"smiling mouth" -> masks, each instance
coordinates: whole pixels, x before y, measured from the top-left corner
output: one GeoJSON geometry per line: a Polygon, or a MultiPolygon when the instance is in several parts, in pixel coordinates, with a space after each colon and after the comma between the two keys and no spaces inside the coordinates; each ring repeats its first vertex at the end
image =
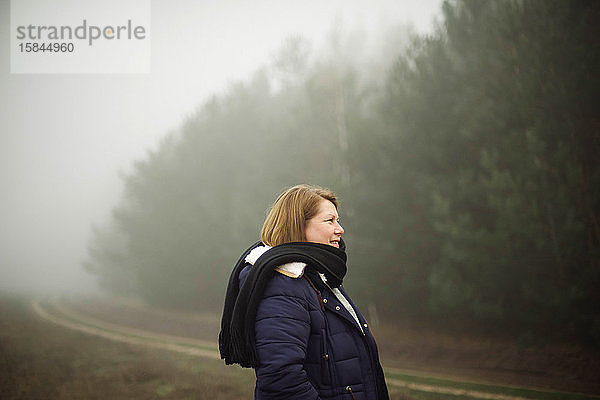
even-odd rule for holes
{"type": "Polygon", "coordinates": [[[336,241],[330,241],[330,245],[337,247],[339,247],[339,240],[334,240],[336,241]]]}

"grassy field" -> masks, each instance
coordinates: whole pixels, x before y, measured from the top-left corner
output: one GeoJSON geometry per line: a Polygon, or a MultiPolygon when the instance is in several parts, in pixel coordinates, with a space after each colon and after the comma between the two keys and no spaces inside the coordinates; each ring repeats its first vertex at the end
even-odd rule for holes
{"type": "Polygon", "coordinates": [[[0,397],[4,399],[202,399],[219,400],[250,399],[254,379],[252,371],[226,366],[220,361],[187,356],[166,351],[119,343],[73,331],[42,321],[32,313],[28,299],[2,296],[0,300],[0,397]]]}
{"type": "MultiPolygon", "coordinates": [[[[168,312],[137,306],[124,308],[123,303],[68,301],[32,301],[28,297],[0,296],[0,399],[163,399],[251,399],[254,380],[253,371],[225,365],[219,360],[214,341],[218,327],[218,319],[213,316],[168,312]]],[[[385,368],[392,400],[475,399],[500,399],[575,400],[600,399],[596,396],[510,386],[474,381],[393,368],[385,368]]]]}
{"type": "MultiPolygon", "coordinates": [[[[445,394],[448,398],[461,399],[478,399],[491,398],[486,396],[498,395],[502,396],[536,400],[583,400],[600,399],[598,396],[574,393],[569,393],[546,390],[539,390],[516,387],[453,380],[436,377],[421,376],[408,372],[392,371],[388,370],[386,374],[387,380],[396,379],[419,386],[434,387],[446,389],[456,389],[460,391],[470,392],[470,396],[445,394]],[[484,397],[478,397],[476,393],[481,393],[484,397]]],[[[419,398],[417,394],[418,390],[410,390],[405,393],[412,394],[414,398],[419,398]]],[[[427,396],[423,398],[432,398],[427,396]]]]}
{"type": "MultiPolygon", "coordinates": [[[[188,399],[223,400],[252,399],[254,380],[253,371],[225,365],[221,360],[214,360],[136,345],[121,343],[67,329],[43,320],[32,311],[29,298],[0,295],[0,398],[7,399],[188,399]]],[[[411,389],[390,388],[391,398],[395,400],[436,399],[441,397],[434,395],[411,394],[411,389]]]]}

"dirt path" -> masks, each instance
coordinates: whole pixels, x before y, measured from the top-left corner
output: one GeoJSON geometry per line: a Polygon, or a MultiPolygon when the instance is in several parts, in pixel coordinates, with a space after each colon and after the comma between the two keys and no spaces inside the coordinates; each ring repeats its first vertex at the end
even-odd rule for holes
{"type": "MultiPolygon", "coordinates": [[[[88,334],[95,335],[110,340],[168,350],[195,356],[216,359],[220,359],[217,344],[212,342],[131,328],[105,322],[79,313],[56,301],[52,302],[50,307],[43,307],[39,300],[32,300],[32,307],[39,316],[53,323],[88,334]]],[[[527,398],[469,390],[415,383],[393,378],[386,378],[388,384],[413,390],[448,395],[459,395],[479,399],[502,400],[527,400],[527,398]]]]}
{"type": "Polygon", "coordinates": [[[32,306],[35,312],[41,317],[56,324],[85,333],[102,337],[110,340],[168,350],[195,356],[204,357],[214,359],[221,359],[216,348],[216,344],[204,341],[163,334],[156,334],[151,332],[123,327],[86,317],[68,309],[63,305],[56,303],[56,308],[62,315],[53,314],[42,307],[39,300],[32,300],[32,306]]]}
{"type": "Polygon", "coordinates": [[[478,399],[503,400],[530,400],[528,398],[483,392],[451,388],[446,387],[422,384],[407,382],[396,379],[386,378],[387,384],[424,392],[435,393],[445,395],[457,395],[471,397],[478,399]]]}

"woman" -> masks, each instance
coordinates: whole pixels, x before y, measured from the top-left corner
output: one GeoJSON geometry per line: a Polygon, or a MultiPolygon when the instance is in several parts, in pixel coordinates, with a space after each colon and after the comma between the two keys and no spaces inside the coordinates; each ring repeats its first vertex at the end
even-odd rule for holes
{"type": "Polygon", "coordinates": [[[239,259],[231,275],[227,290],[219,340],[221,356],[227,364],[237,363],[244,367],[254,367],[256,375],[255,399],[312,400],[316,399],[385,400],[389,398],[375,342],[365,320],[342,287],[342,281],[346,273],[346,254],[342,235],[344,231],[339,222],[337,198],[330,190],[307,185],[299,185],[286,190],[277,198],[264,223],[261,233],[261,241],[254,244],[239,259]]]}

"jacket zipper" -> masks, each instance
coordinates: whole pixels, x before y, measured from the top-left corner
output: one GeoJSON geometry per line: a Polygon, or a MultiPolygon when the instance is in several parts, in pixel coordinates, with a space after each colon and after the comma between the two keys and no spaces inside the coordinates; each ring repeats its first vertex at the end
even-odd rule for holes
{"type": "MultiPolygon", "coordinates": [[[[353,326],[355,322],[363,335],[364,336],[366,336],[366,333],[363,328],[363,327],[359,325],[361,324],[360,320],[354,320],[352,317],[352,320],[345,318],[347,320],[351,322],[354,321],[353,326]]],[[[327,286],[333,295],[337,298],[333,289],[326,281],[322,282],[327,286]]],[[[345,300],[349,303],[350,307],[352,307],[347,298],[340,292],[342,296],[343,297],[347,299],[345,300]]],[[[350,314],[349,310],[347,314],[350,314]]],[[[345,305],[341,304],[343,305],[346,309],[345,305]]],[[[354,310],[355,312],[356,314],[356,310],[354,310]]],[[[339,286],[342,287],[342,285],[339,286]]]]}
{"type": "Polygon", "coordinates": [[[353,395],[352,388],[350,386],[346,386],[346,391],[349,392],[353,400],[356,400],[355,396],[353,395]]]}
{"type": "MultiPolygon", "coordinates": [[[[325,312],[325,308],[323,299],[320,291],[316,287],[310,278],[304,273],[304,277],[316,293],[319,301],[320,306],[322,311],[325,312]]],[[[371,367],[374,373],[375,373],[373,361],[369,345],[365,343],[369,359],[371,363],[371,367]]],[[[346,386],[346,391],[349,392],[353,400],[357,400],[354,395],[350,386],[346,386]]],[[[363,336],[363,341],[368,341],[366,336],[366,332],[361,329],[363,336]]],[[[325,353],[324,357],[325,361],[329,361],[329,355],[325,353]]],[[[333,293],[333,291],[329,285],[325,281],[325,283],[333,293]]],[[[377,381],[375,386],[378,392],[377,381]]],[[[355,324],[352,322],[353,326],[355,324]]]]}
{"type": "Polygon", "coordinates": [[[325,308],[321,293],[316,287],[312,281],[306,275],[305,273],[304,275],[303,275],[305,278],[309,283],[312,288],[313,288],[317,295],[321,309],[324,313],[325,312],[325,308]]]}

